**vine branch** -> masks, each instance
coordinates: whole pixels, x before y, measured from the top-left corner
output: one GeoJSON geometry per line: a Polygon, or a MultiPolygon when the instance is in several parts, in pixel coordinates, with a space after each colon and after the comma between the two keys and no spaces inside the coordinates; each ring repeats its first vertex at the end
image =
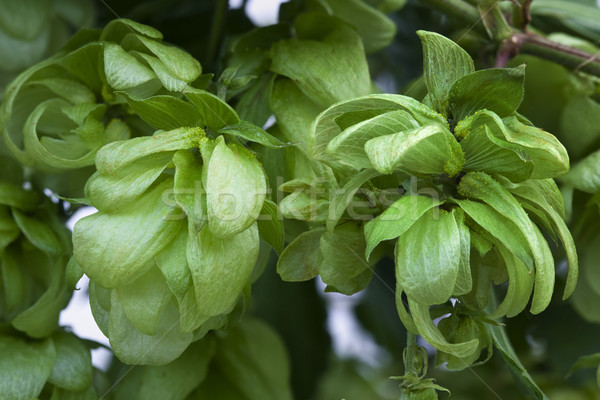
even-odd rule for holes
{"type": "MultiPolygon", "coordinates": [[[[533,33],[526,33],[513,28],[512,32],[504,32],[500,35],[492,35],[492,40],[500,40],[496,66],[504,66],[508,60],[518,54],[526,54],[531,55],[554,62],[572,70],[583,72],[600,77],[600,56],[583,51],[573,47],[564,45],[533,33]]],[[[463,0],[419,0],[424,4],[440,11],[445,14],[456,18],[475,26],[480,32],[483,27],[481,15],[477,8],[463,0]]],[[[529,6],[532,1],[523,1],[521,5],[524,19],[527,24],[530,18],[529,13],[529,6]]]]}

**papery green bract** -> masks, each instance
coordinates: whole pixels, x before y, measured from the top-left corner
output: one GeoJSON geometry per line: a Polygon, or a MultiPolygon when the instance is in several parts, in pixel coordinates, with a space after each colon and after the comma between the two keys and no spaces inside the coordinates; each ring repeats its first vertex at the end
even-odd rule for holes
{"type": "Polygon", "coordinates": [[[430,100],[435,110],[443,114],[447,114],[449,90],[456,81],[464,76],[474,72],[474,68],[473,61],[466,51],[449,39],[443,36],[433,32],[423,31],[418,31],[423,47],[424,78],[430,100]]]}
{"type": "Polygon", "coordinates": [[[254,155],[244,148],[236,145],[227,146],[221,136],[210,156],[204,158],[207,177],[205,183],[208,219],[209,228],[214,235],[225,238],[245,230],[258,218],[266,193],[266,182],[264,174],[254,155]]]}
{"type": "Polygon", "coordinates": [[[367,259],[375,247],[383,240],[387,240],[394,239],[401,235],[408,229],[425,213],[432,208],[443,204],[437,199],[429,198],[425,196],[403,196],[389,207],[380,215],[365,225],[365,235],[367,243],[366,253],[367,259]]]}
{"type": "Polygon", "coordinates": [[[454,370],[462,370],[469,367],[479,358],[482,351],[487,348],[488,358],[491,356],[492,348],[492,344],[490,336],[486,329],[485,324],[470,317],[453,314],[448,317],[443,319],[438,323],[438,327],[441,332],[450,342],[471,340],[474,339],[478,340],[478,346],[476,350],[466,357],[458,357],[448,353],[440,352],[436,353],[436,365],[444,363],[447,369],[454,370]]]}
{"type": "Polygon", "coordinates": [[[39,179],[61,194],[81,196],[80,191],[70,192],[68,171],[81,171],[84,176],[91,173],[85,167],[92,166],[97,151],[105,144],[139,135],[148,135],[153,131],[142,120],[163,129],[194,125],[194,106],[179,99],[182,95],[170,93],[184,89],[201,74],[200,64],[188,54],[181,50],[161,42],[161,35],[153,29],[124,19],[110,22],[102,31],[87,31],[79,33],[59,53],[21,73],[8,87],[0,112],[0,130],[9,151],[22,164],[44,173],[39,179]],[[150,119],[146,118],[148,108],[155,111],[157,107],[163,107],[163,115],[159,114],[150,119]],[[165,116],[182,107],[180,103],[189,108],[189,113],[181,111],[165,120],[165,116]],[[134,111],[141,116],[132,115],[125,99],[130,102],[134,111]],[[62,173],[56,184],[52,174],[62,173]]]}
{"type": "Polygon", "coordinates": [[[394,134],[372,139],[365,143],[364,148],[374,168],[384,174],[389,174],[396,170],[408,173],[412,175],[429,174],[441,174],[445,173],[450,176],[455,176],[462,168],[465,159],[458,143],[449,131],[444,126],[432,124],[394,134]]]}
{"type": "Polygon", "coordinates": [[[448,92],[448,101],[449,115],[457,122],[481,109],[487,109],[503,117],[509,116],[515,112],[523,99],[524,90],[523,85],[525,70],[524,66],[510,69],[487,69],[473,72],[456,80],[448,92]]]}
{"type": "Polygon", "coordinates": [[[311,137],[313,157],[317,160],[326,162],[334,166],[344,164],[353,169],[359,169],[368,166],[369,160],[365,151],[365,142],[412,130],[429,123],[434,124],[446,125],[444,118],[428,107],[409,97],[400,95],[379,94],[361,97],[336,104],[321,113],[313,123],[311,137]],[[346,160],[340,149],[348,152],[350,157],[346,160]]]}
{"type": "Polygon", "coordinates": [[[358,35],[353,28],[336,19],[323,14],[312,13],[300,15],[295,23],[298,39],[292,39],[281,41],[275,44],[271,50],[272,63],[270,70],[293,79],[303,93],[322,106],[328,106],[338,101],[359,95],[367,94],[370,90],[370,81],[362,43],[358,35]],[[319,25],[318,40],[312,28],[319,25]],[[337,57],[330,57],[332,51],[338,53],[337,57]]]}
{"type": "Polygon", "coordinates": [[[399,238],[395,248],[396,266],[396,278],[406,295],[423,304],[440,304],[446,302],[453,293],[458,274],[460,258],[460,234],[454,216],[445,210],[428,210],[406,231],[399,238]]]}
{"type": "MultiPolygon", "coordinates": [[[[309,174],[285,182],[280,188],[291,193],[279,203],[284,216],[310,222],[310,230],[297,236],[283,252],[277,270],[285,281],[309,280],[319,273],[330,289],[350,295],[361,288],[359,279],[372,265],[368,255],[375,249],[390,252],[389,241],[395,239],[396,304],[400,318],[410,332],[420,335],[443,354],[442,358],[453,369],[465,368],[478,360],[483,349],[491,344],[487,327],[491,319],[517,316],[531,303],[531,313],[543,312],[551,300],[555,281],[554,257],[544,233],[563,242],[569,267],[564,296],[568,297],[573,291],[577,277],[578,263],[573,240],[563,220],[564,204],[552,178],[565,174],[569,167],[567,151],[553,135],[535,127],[516,112],[523,98],[524,67],[475,71],[470,56],[457,45],[438,34],[420,31],[424,52],[425,83],[429,92],[422,102],[402,95],[374,94],[338,102],[320,113],[313,122],[308,136],[304,130],[310,113],[322,101],[290,82],[275,83],[274,91],[275,115],[282,118],[282,128],[301,141],[298,148],[311,163],[316,179],[309,174]],[[362,259],[336,245],[335,237],[345,237],[353,249],[364,249],[366,257],[362,259]],[[302,110],[284,113],[284,90],[302,106],[302,110]],[[508,283],[500,305],[492,301],[494,286],[508,283]],[[347,231],[354,223],[365,236],[364,244],[347,231]],[[432,320],[446,313],[454,315],[438,327],[432,320]]],[[[576,178],[592,187],[593,175],[587,172],[576,178]]],[[[571,175],[563,179],[570,183],[571,175]]]]}
{"type": "Polygon", "coordinates": [[[94,284],[90,297],[95,318],[111,342],[114,351],[121,360],[130,364],[162,365],[175,359],[194,341],[210,330],[222,327],[247,290],[258,256],[260,241],[257,221],[263,207],[266,189],[264,173],[255,156],[240,146],[226,142],[221,135],[215,140],[207,138],[203,130],[197,127],[158,131],[155,135],[111,143],[99,151],[96,160],[97,171],[86,184],[86,197],[99,212],[80,220],[75,226],[73,239],[75,259],[94,284]],[[160,343],[160,352],[153,348],[160,343]]]}

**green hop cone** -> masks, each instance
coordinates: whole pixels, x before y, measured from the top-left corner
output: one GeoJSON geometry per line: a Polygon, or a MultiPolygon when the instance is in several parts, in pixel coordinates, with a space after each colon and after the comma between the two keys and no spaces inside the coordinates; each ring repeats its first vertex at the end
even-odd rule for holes
{"type": "Polygon", "coordinates": [[[177,48],[161,43],[162,35],[154,29],[125,19],[110,22],[102,31],[93,30],[81,31],[57,54],[29,68],[9,84],[0,112],[0,129],[7,149],[20,163],[50,176],[42,180],[42,184],[63,194],[81,196],[76,188],[69,188],[70,180],[80,181],[89,175],[98,149],[109,142],[127,139],[132,136],[149,135],[153,130],[138,116],[132,113],[126,99],[180,92],[201,74],[200,64],[188,54],[177,48]],[[62,172],[57,182],[51,176],[62,172]]]}
{"type": "Polygon", "coordinates": [[[98,399],[98,393],[103,394],[102,389],[97,387],[94,380],[101,373],[92,367],[90,349],[87,344],[71,333],[63,331],[56,331],[53,335],[47,338],[33,341],[8,333],[0,334],[0,392],[5,400],[23,400],[35,398],[46,399],[71,399],[94,400],[98,399]]]}
{"type": "Polygon", "coordinates": [[[479,359],[482,351],[487,351],[486,357],[482,362],[488,361],[492,354],[492,342],[484,323],[468,316],[455,314],[441,320],[438,324],[441,333],[451,342],[463,342],[475,339],[479,340],[477,349],[466,358],[460,358],[448,353],[440,352],[436,353],[436,366],[446,362],[446,368],[453,370],[461,370],[467,368],[479,359]]]}
{"type": "Polygon", "coordinates": [[[155,135],[111,143],[99,151],[96,160],[97,171],[86,184],[86,196],[98,212],[79,221],[74,228],[74,257],[91,280],[90,298],[94,315],[100,327],[109,338],[117,356],[126,363],[158,365],[167,363],[179,356],[192,341],[202,336],[209,330],[223,326],[241,298],[247,295],[260,247],[258,218],[265,203],[266,180],[260,164],[250,151],[238,145],[226,143],[223,137],[208,139],[201,128],[182,128],[169,131],[158,131],[155,135]]]}
{"type": "MultiPolygon", "coordinates": [[[[315,222],[325,222],[328,234],[335,234],[353,219],[365,236],[364,266],[369,266],[372,251],[390,251],[387,241],[395,240],[398,311],[408,330],[422,336],[447,357],[455,369],[459,359],[470,365],[489,342],[481,326],[466,328],[471,334],[451,338],[431,321],[440,309],[455,313],[455,307],[467,307],[469,314],[482,321],[520,314],[531,303],[531,313],[543,312],[551,300],[555,282],[554,258],[544,234],[562,242],[569,266],[564,293],[565,299],[573,292],[577,278],[578,263],[572,237],[564,222],[564,207],[562,197],[552,178],[565,174],[570,166],[565,149],[553,135],[535,127],[516,111],[523,97],[524,67],[475,71],[470,56],[455,43],[437,34],[420,31],[424,50],[425,82],[429,93],[422,102],[402,95],[375,94],[337,103],[321,113],[311,126],[313,169],[331,184],[328,190],[336,192],[312,196],[312,203],[295,190],[279,204],[285,216],[315,222]],[[507,282],[507,288],[501,303],[491,306],[492,287],[507,282]],[[356,216],[356,203],[365,202],[367,211],[356,216]]],[[[321,272],[322,277],[350,276],[349,262],[332,265],[332,270],[323,269],[322,263],[329,251],[323,248],[323,228],[313,223],[312,230],[301,235],[284,250],[278,266],[281,275],[290,280],[310,278],[321,272]],[[309,252],[310,244],[318,239],[321,253],[309,252]],[[310,262],[295,262],[304,253],[310,262]]],[[[307,179],[298,178],[281,186],[294,189],[307,179]]]]}
{"type": "Polygon", "coordinates": [[[65,279],[65,269],[71,252],[70,233],[57,216],[53,205],[41,195],[31,190],[23,189],[20,177],[21,171],[13,161],[2,157],[3,170],[0,179],[0,288],[0,319],[32,337],[39,338],[48,336],[57,326],[59,313],[68,302],[71,295],[70,285],[65,279]]]}

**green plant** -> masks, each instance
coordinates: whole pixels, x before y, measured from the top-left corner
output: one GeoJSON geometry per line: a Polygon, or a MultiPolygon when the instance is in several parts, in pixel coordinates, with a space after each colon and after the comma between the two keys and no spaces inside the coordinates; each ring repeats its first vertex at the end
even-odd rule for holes
{"type": "MultiPolygon", "coordinates": [[[[8,399],[323,399],[327,398],[434,399],[451,393],[460,398],[598,398],[597,376],[579,370],[598,366],[598,264],[600,169],[600,107],[599,10],[588,0],[573,3],[551,0],[496,2],[481,0],[411,1],[399,0],[296,0],[280,5],[278,24],[256,28],[241,10],[229,9],[226,1],[160,1],[99,6],[97,28],[57,37],[44,51],[18,47],[28,58],[28,69],[0,62],[1,82],[8,81],[0,107],[1,147],[0,204],[0,397],[8,399]],[[362,293],[354,313],[389,359],[371,367],[333,353],[323,324],[327,310],[311,281],[318,276],[326,285],[325,292],[362,293]],[[89,300],[96,323],[109,340],[114,358],[105,372],[91,366],[90,349],[100,346],[58,326],[58,317],[83,274],[89,276],[89,300]],[[72,236],[64,225],[77,209],[87,205],[98,211],[76,222],[72,236]],[[381,82],[403,94],[383,93],[381,82]],[[423,69],[411,65],[422,53],[423,69]],[[485,385],[469,384],[473,375],[485,385]]],[[[90,25],[79,3],[57,0],[44,8],[33,8],[34,1],[9,11],[18,21],[34,24],[58,14],[72,26],[90,25]]],[[[1,35],[14,29],[4,16],[0,20],[0,52],[18,45],[1,35]]],[[[65,31],[65,23],[56,21],[47,29],[65,31]]]]}

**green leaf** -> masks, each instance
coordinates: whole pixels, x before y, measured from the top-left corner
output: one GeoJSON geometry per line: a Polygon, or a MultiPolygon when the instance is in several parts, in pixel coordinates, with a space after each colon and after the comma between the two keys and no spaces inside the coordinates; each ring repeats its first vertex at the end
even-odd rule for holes
{"type": "Polygon", "coordinates": [[[444,303],[450,298],[454,290],[458,274],[461,257],[460,234],[458,227],[453,215],[444,210],[427,210],[412,226],[399,236],[395,251],[396,269],[396,278],[403,290],[409,298],[423,304],[431,305],[444,303]]]}
{"type": "Polygon", "coordinates": [[[102,84],[100,70],[101,67],[100,60],[103,55],[103,43],[96,42],[92,42],[77,48],[70,52],[56,62],[70,73],[85,83],[88,87],[96,92],[102,88],[102,84]]]}
{"type": "Polygon", "coordinates": [[[464,342],[454,343],[448,342],[438,328],[434,324],[430,315],[429,306],[418,302],[409,297],[408,299],[413,320],[416,327],[420,335],[430,344],[436,349],[452,355],[459,358],[464,358],[469,356],[476,352],[479,344],[479,339],[472,339],[464,342]]]}
{"type": "Polygon", "coordinates": [[[151,55],[136,51],[130,52],[135,56],[143,60],[154,72],[162,84],[168,91],[175,92],[181,92],[185,90],[189,83],[176,76],[160,59],[151,55]]]}
{"type": "Polygon", "coordinates": [[[160,270],[154,266],[154,261],[151,260],[152,267],[140,277],[129,283],[119,286],[116,290],[123,312],[129,321],[136,329],[145,334],[149,335],[153,335],[157,333],[161,315],[163,311],[171,299],[171,293],[167,285],[164,277],[160,270]]]}
{"type": "Polygon", "coordinates": [[[223,127],[238,124],[240,121],[234,109],[218,97],[209,92],[198,89],[194,89],[190,87],[183,92],[185,96],[198,110],[202,116],[202,124],[212,130],[217,131],[223,127]]]}
{"type": "Polygon", "coordinates": [[[207,198],[208,225],[212,233],[218,237],[225,238],[243,231],[253,224],[260,214],[266,194],[266,180],[262,169],[254,154],[247,149],[233,144],[227,145],[221,136],[217,141],[209,161],[205,160],[207,175],[205,187],[207,198]]]}
{"type": "Polygon", "coordinates": [[[505,316],[510,317],[514,317],[523,311],[528,303],[533,289],[534,281],[534,277],[527,268],[525,264],[500,243],[495,243],[504,261],[508,274],[508,288],[504,300],[500,303],[496,309],[489,314],[489,318],[496,319],[505,316]]]}
{"type": "Polygon", "coordinates": [[[361,0],[325,0],[325,2],[331,10],[333,15],[344,20],[355,27],[364,44],[366,53],[372,53],[381,50],[389,45],[392,41],[396,33],[396,24],[382,12],[368,3],[361,0]]]}
{"type": "Polygon", "coordinates": [[[330,203],[333,209],[328,218],[326,224],[329,231],[333,230],[347,210],[351,219],[366,219],[367,215],[358,214],[357,208],[366,203],[368,208],[370,204],[366,202],[355,202],[355,194],[365,183],[379,175],[379,173],[371,169],[367,169],[357,174],[351,179],[341,188],[335,191],[330,203]]]}
{"type": "Polygon", "coordinates": [[[207,221],[206,202],[206,198],[202,184],[202,168],[195,154],[186,150],[179,150],[173,157],[173,162],[175,166],[174,193],[173,193],[174,199],[187,216],[191,234],[197,234],[207,221]]]}
{"type": "Polygon", "coordinates": [[[61,99],[50,99],[39,104],[30,115],[23,128],[24,143],[27,154],[32,157],[37,168],[43,169],[52,168],[57,169],[79,168],[93,164],[94,153],[100,145],[83,142],[84,138],[94,141],[99,138],[98,133],[101,133],[103,129],[99,121],[92,118],[77,128],[73,127],[73,122],[68,120],[65,110],[69,105],[61,99]],[[80,135],[63,135],[64,139],[58,139],[48,136],[39,137],[39,132],[60,133],[72,129],[80,135]],[[86,130],[89,126],[96,131],[86,138],[86,130]]]}
{"type": "Polygon", "coordinates": [[[52,368],[52,371],[48,379],[49,382],[61,388],[72,391],[84,391],[92,382],[92,368],[90,351],[81,340],[74,335],[70,333],[60,331],[52,336],[52,338],[56,352],[56,360],[52,368]]]}
{"type": "Polygon", "coordinates": [[[64,249],[55,233],[47,223],[37,218],[33,218],[13,208],[12,213],[15,221],[25,236],[34,246],[47,253],[52,254],[60,254],[64,249]]]}
{"type": "Polygon", "coordinates": [[[365,149],[373,167],[382,174],[389,174],[397,170],[417,175],[428,174],[445,174],[453,176],[460,172],[465,160],[461,147],[454,137],[443,125],[432,124],[418,128],[372,139],[366,142],[365,149]]]}
{"type": "Polygon", "coordinates": [[[259,126],[264,126],[273,112],[269,106],[270,101],[272,94],[274,81],[276,77],[275,74],[262,74],[252,86],[246,91],[242,95],[236,104],[235,109],[241,120],[245,120],[259,126]]]}
{"type": "Polygon", "coordinates": [[[115,90],[125,90],[135,88],[156,78],[154,72],[139,61],[132,55],[128,53],[121,47],[115,44],[110,43],[106,43],[103,50],[104,70],[107,83],[115,90]]]}
{"type": "Polygon", "coordinates": [[[429,96],[433,104],[435,110],[442,114],[446,115],[448,104],[448,98],[450,89],[457,80],[473,72],[474,68],[473,61],[467,52],[457,44],[451,40],[437,33],[420,30],[416,32],[420,37],[423,48],[423,64],[425,85],[427,86],[429,96]]]}
{"type": "Polygon", "coordinates": [[[131,281],[145,272],[149,266],[148,262],[173,239],[182,227],[181,221],[167,219],[170,209],[162,200],[164,192],[172,186],[172,181],[167,180],[150,191],[140,197],[138,201],[114,214],[110,213],[98,212],[82,219],[76,223],[73,233],[74,255],[77,261],[88,276],[99,284],[107,288],[114,288],[131,281]]]}
{"type": "Polygon", "coordinates": [[[273,136],[261,128],[247,121],[240,121],[238,124],[222,128],[217,132],[219,133],[241,138],[247,141],[254,142],[270,148],[279,148],[287,146],[277,138],[273,136]]]}
{"type": "Polygon", "coordinates": [[[527,125],[520,122],[517,117],[509,117],[504,120],[507,129],[503,132],[508,142],[521,146],[526,152],[534,164],[534,168],[532,178],[536,179],[553,178],[563,175],[569,171],[569,157],[565,148],[556,137],[551,134],[533,126],[527,125]]]}
{"type": "Polygon", "coordinates": [[[34,341],[25,342],[24,340],[6,336],[0,336],[0,393],[8,400],[30,400],[39,396],[51,373],[56,357],[56,352],[52,340],[34,341]]]}
{"type": "Polygon", "coordinates": [[[294,219],[313,222],[316,221],[325,221],[328,219],[330,209],[328,200],[322,198],[322,194],[318,188],[310,188],[307,190],[302,190],[296,191],[285,197],[279,204],[279,208],[283,216],[288,219],[294,219]]]}
{"type": "Polygon", "coordinates": [[[503,326],[487,324],[487,328],[493,340],[494,345],[513,374],[518,379],[522,386],[533,399],[540,400],[549,400],[548,398],[537,385],[522,364],[512,346],[503,326]]]}
{"type": "Polygon", "coordinates": [[[112,291],[104,288],[97,284],[92,279],[89,283],[89,301],[92,314],[97,325],[105,336],[109,336],[109,312],[111,308],[111,297],[112,291]]]}
{"type": "Polygon", "coordinates": [[[306,154],[311,154],[314,140],[311,134],[311,125],[316,116],[322,111],[322,108],[301,92],[297,85],[290,79],[279,78],[275,82],[270,100],[270,107],[286,140],[293,143],[299,149],[306,154]]]}
{"type": "Polygon", "coordinates": [[[94,103],[96,99],[94,93],[86,86],[72,79],[53,77],[54,78],[38,79],[33,79],[27,82],[27,86],[39,85],[45,87],[58,96],[66,100],[71,104],[94,103]]]}
{"type": "Polygon", "coordinates": [[[24,190],[21,186],[14,183],[4,181],[0,181],[0,204],[10,206],[17,209],[26,210],[36,207],[40,202],[41,198],[37,193],[31,190],[24,190]]]}
{"type": "Polygon", "coordinates": [[[166,152],[179,150],[190,149],[198,146],[198,142],[205,136],[203,130],[199,128],[180,128],[173,130],[164,132],[160,131],[151,136],[134,138],[110,143],[100,149],[96,155],[96,168],[100,173],[108,176],[117,174],[122,167],[146,156],[156,153],[166,152]]]}
{"type": "Polygon", "coordinates": [[[174,76],[185,82],[189,83],[193,81],[202,74],[202,70],[200,63],[189,54],[183,50],[176,47],[166,45],[155,40],[139,35],[134,35],[138,40],[163,63],[174,76]]]}
{"type": "Polygon", "coordinates": [[[391,111],[402,110],[407,112],[417,121],[418,125],[425,125],[435,123],[447,126],[445,118],[428,107],[414,99],[403,95],[376,94],[345,101],[334,105],[322,112],[311,126],[310,148],[315,159],[325,161],[343,158],[342,156],[335,156],[327,152],[327,148],[330,142],[348,128],[363,121],[391,111]]]}
{"type": "Polygon", "coordinates": [[[416,196],[405,195],[387,208],[383,213],[373,220],[366,223],[364,232],[367,244],[365,256],[368,259],[372,251],[381,241],[394,239],[406,232],[421,216],[429,210],[444,203],[438,199],[422,196],[414,195],[416,196]]]}
{"type": "Polygon", "coordinates": [[[532,314],[537,314],[545,310],[552,300],[552,297],[555,281],[554,259],[551,251],[546,242],[544,237],[537,226],[533,225],[536,236],[538,241],[542,258],[540,262],[536,262],[535,280],[534,289],[530,310],[532,314]]]}
{"type": "Polygon", "coordinates": [[[590,355],[579,357],[575,364],[570,368],[569,374],[571,374],[575,371],[580,369],[593,368],[598,368],[600,365],[600,353],[596,353],[590,355]]]}
{"type": "MultiPolygon", "coordinates": [[[[530,271],[534,269],[534,264],[532,255],[528,242],[522,232],[520,232],[515,224],[504,215],[498,212],[493,208],[486,204],[474,201],[466,200],[453,199],[478,226],[509,249],[509,251],[518,257],[527,266],[530,271]]],[[[482,250],[488,249],[491,243],[482,243],[486,245],[482,250]]],[[[479,235],[472,235],[472,238],[480,238],[487,240],[479,235]]]]}
{"type": "Polygon", "coordinates": [[[202,116],[196,108],[191,104],[172,96],[162,95],[154,96],[143,99],[123,92],[119,93],[126,98],[128,103],[137,115],[149,124],[156,129],[168,130],[185,127],[201,126],[202,116]]]}
{"type": "Polygon", "coordinates": [[[318,270],[322,279],[328,286],[328,291],[336,291],[348,295],[353,294],[367,287],[373,272],[372,266],[375,260],[368,262],[364,257],[366,245],[363,232],[359,225],[351,222],[340,226],[331,232],[325,231],[320,238],[319,252],[321,256],[319,260],[318,270]]]}
{"type": "Polygon", "coordinates": [[[277,272],[283,281],[290,282],[296,282],[309,280],[315,277],[318,273],[320,239],[325,229],[313,229],[302,233],[295,238],[292,242],[285,247],[278,260],[277,267],[277,272]]]}
{"type": "Polygon", "coordinates": [[[458,227],[460,239],[460,256],[458,272],[454,289],[453,296],[463,295],[471,292],[473,286],[472,279],[472,275],[470,265],[470,258],[471,238],[470,231],[465,222],[465,213],[459,208],[453,208],[452,213],[458,227]]]}
{"type": "Polygon", "coordinates": [[[116,400],[180,400],[185,398],[205,379],[216,350],[216,341],[211,337],[207,337],[202,340],[195,342],[177,359],[165,365],[156,367],[140,367],[134,368],[127,373],[117,387],[114,395],[116,400]]]}
{"type": "Polygon", "coordinates": [[[527,241],[534,259],[536,272],[535,277],[535,288],[531,310],[532,313],[538,313],[545,309],[551,299],[554,283],[554,262],[547,244],[539,230],[531,221],[517,200],[496,181],[487,174],[479,172],[470,172],[462,178],[457,191],[466,197],[482,200],[515,224],[527,241]]]}
{"type": "Polygon", "coordinates": [[[589,193],[595,193],[600,191],[600,150],[596,151],[577,163],[568,174],[561,178],[561,181],[565,182],[579,190],[589,193]]]}
{"type": "Polygon", "coordinates": [[[104,28],[100,37],[100,41],[120,42],[125,35],[134,32],[156,40],[161,40],[163,36],[161,32],[147,25],[142,24],[126,18],[119,18],[109,22],[104,28]]]}
{"type": "Polygon", "coordinates": [[[282,40],[274,44],[271,50],[271,71],[291,78],[307,96],[322,107],[326,107],[336,102],[355,97],[368,94],[371,90],[369,73],[362,43],[358,34],[353,28],[336,19],[321,13],[304,13],[297,18],[295,25],[300,38],[304,33],[308,36],[305,40],[299,39],[282,40]]]}
{"type": "Polygon", "coordinates": [[[277,205],[272,201],[268,199],[265,199],[261,212],[261,214],[257,222],[260,236],[281,256],[284,246],[284,228],[282,216],[279,213],[277,205]]]}
{"type": "MultiPolygon", "coordinates": [[[[466,357],[457,357],[448,353],[440,352],[436,353],[436,366],[446,362],[446,367],[450,370],[460,371],[470,367],[480,356],[482,350],[487,347],[491,347],[491,340],[483,322],[473,319],[475,318],[454,314],[441,320],[438,324],[438,328],[448,341],[453,342],[464,342],[470,340],[478,340],[478,345],[474,352],[466,357]]],[[[490,348],[487,352],[492,352],[490,348]]]]}
{"type": "Polygon", "coordinates": [[[347,128],[331,140],[327,146],[326,151],[330,154],[339,158],[339,162],[355,169],[367,168],[371,168],[371,163],[365,152],[365,144],[371,139],[413,129],[419,127],[418,123],[406,110],[396,110],[383,113],[359,122],[347,128]]]}
{"type": "Polygon", "coordinates": [[[450,89],[448,98],[450,114],[455,121],[459,121],[482,109],[493,111],[501,117],[509,116],[517,110],[523,98],[524,92],[524,83],[525,66],[506,69],[487,69],[474,72],[457,80],[450,89]]]}
{"type": "Polygon", "coordinates": [[[104,212],[118,212],[129,206],[143,194],[153,184],[157,181],[167,167],[172,161],[173,157],[172,152],[153,154],[137,160],[130,164],[123,166],[109,175],[98,172],[94,173],[88,180],[84,188],[84,192],[87,199],[91,205],[104,212]]]}
{"type": "Polygon", "coordinates": [[[248,399],[281,400],[291,400],[292,397],[289,386],[290,373],[288,363],[288,358],[284,344],[274,330],[264,323],[250,318],[245,318],[241,325],[232,327],[224,332],[218,344],[218,349],[215,358],[216,364],[228,380],[228,386],[233,386],[248,399]]]}
{"type": "Polygon", "coordinates": [[[198,235],[190,236],[187,249],[188,264],[191,271],[197,302],[197,311],[201,316],[209,317],[232,311],[249,280],[258,256],[259,246],[258,226],[254,224],[245,230],[232,236],[225,238],[216,237],[207,227],[203,228],[198,235]]]}
{"type": "Polygon", "coordinates": [[[31,337],[38,338],[43,338],[49,336],[57,327],[60,312],[65,306],[68,300],[69,296],[64,278],[64,271],[67,260],[66,256],[58,257],[54,260],[45,261],[40,255],[32,252],[32,258],[24,258],[23,263],[34,263],[47,262],[39,266],[45,270],[42,273],[42,280],[45,286],[43,293],[37,298],[34,303],[14,318],[12,324],[16,329],[24,332],[31,337]]]}
{"type": "Polygon", "coordinates": [[[564,300],[571,295],[575,289],[578,278],[578,257],[573,238],[563,219],[564,215],[564,206],[562,196],[555,182],[551,179],[546,179],[542,180],[530,180],[508,189],[521,203],[525,209],[535,215],[536,211],[546,216],[548,220],[550,233],[558,236],[565,250],[569,267],[563,298],[564,300]]]}
{"type": "Polygon", "coordinates": [[[514,182],[521,182],[531,178],[536,164],[531,161],[528,154],[519,146],[509,143],[493,134],[494,123],[503,124],[496,115],[484,110],[465,120],[456,129],[457,135],[467,135],[459,144],[465,153],[465,163],[463,170],[467,172],[474,171],[484,171],[490,174],[498,174],[504,176],[514,182]]]}
{"type": "Polygon", "coordinates": [[[173,240],[170,245],[166,247],[161,251],[157,253],[154,259],[158,267],[162,273],[170,290],[175,296],[178,302],[181,303],[189,290],[192,289],[192,284],[191,271],[189,270],[186,252],[189,238],[189,231],[186,229],[181,229],[178,235],[173,240]]]}

